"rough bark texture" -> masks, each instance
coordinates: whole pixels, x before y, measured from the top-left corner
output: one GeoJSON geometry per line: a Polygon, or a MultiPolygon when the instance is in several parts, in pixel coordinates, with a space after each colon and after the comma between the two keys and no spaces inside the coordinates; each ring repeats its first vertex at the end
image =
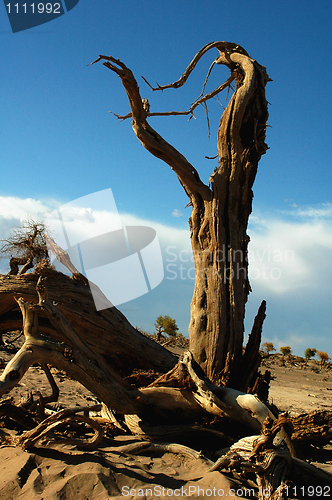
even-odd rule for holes
{"type": "Polygon", "coordinates": [[[242,354],[245,306],[250,289],[248,277],[247,247],[249,240],[247,233],[248,220],[252,207],[252,187],[255,177],[260,156],[266,151],[265,138],[267,111],[264,89],[267,80],[262,69],[247,56],[242,54],[221,52],[219,62],[228,65],[232,71],[237,70],[238,87],[222,117],[218,132],[219,169],[210,177],[212,195],[210,199],[194,207],[190,222],[192,247],[194,252],[196,268],[196,276],[195,289],[191,307],[191,321],[189,329],[191,341],[190,347],[195,357],[212,380],[218,381],[222,380],[228,352],[230,355],[228,385],[239,388],[242,384],[239,370],[234,368],[240,366],[242,354]]]}
{"type": "MultiPolygon", "coordinates": [[[[315,487],[332,486],[332,475],[291,455],[290,451],[285,447],[285,443],[280,438],[280,431],[287,420],[287,414],[281,414],[276,421],[266,417],[260,436],[247,436],[231,446],[226,455],[221,456],[208,472],[218,470],[222,471],[227,470],[237,478],[237,471],[241,469],[241,480],[247,475],[251,478],[253,473],[256,477],[255,482],[258,488],[257,495],[258,500],[277,500],[290,498],[289,493],[292,494],[298,488],[306,489],[310,486],[311,491],[315,487]]],[[[330,488],[324,490],[329,493],[330,488]]],[[[299,498],[295,492],[294,497],[299,498]]],[[[314,495],[309,494],[307,498],[314,495]]]]}
{"type": "MultiPolygon", "coordinates": [[[[165,436],[166,425],[183,421],[186,426],[173,428],[174,433],[185,432],[184,428],[197,429],[192,424],[209,415],[228,418],[261,433],[236,443],[209,471],[241,468],[243,473],[254,472],[262,499],[286,497],[283,489],[289,476],[298,484],[332,484],[331,476],[290,456],[293,448],[284,426],[287,421],[286,415],[277,420],[265,404],[256,396],[239,391],[253,386],[261,359],[258,352],[266,305],[263,300],[256,317],[246,350],[242,353],[244,310],[250,288],[248,277],[247,247],[249,239],[246,232],[252,199],[252,188],[260,156],[266,151],[265,138],[267,111],[264,88],[268,80],[265,69],[252,60],[244,50],[234,44],[215,42],[204,47],[195,57],[179,81],[158,89],[183,85],[200,58],[211,48],[217,48],[220,54],[214,63],[228,65],[232,76],[214,92],[198,98],[186,114],[236,80],[237,88],[221,120],[218,133],[219,167],[210,178],[211,187],[204,185],[195,170],[186,159],[151,128],[146,119],[150,114],[148,102],[142,102],[136,81],[132,73],[122,62],[111,57],[100,56],[98,60],[106,60],[105,65],[120,76],[128,95],[135,134],[150,152],[170,165],[176,173],[190,200],[192,211],[190,223],[196,270],[196,280],[190,327],[191,349],[179,360],[168,351],[138,332],[116,308],[96,312],[88,282],[76,271],[66,254],[53,243],[53,249],[60,259],[73,273],[72,279],[41,265],[33,274],[0,276],[0,334],[21,329],[23,322],[24,344],[0,375],[0,397],[17,385],[31,365],[40,362],[52,387],[52,396],[45,398],[40,394],[39,403],[42,419],[46,402],[57,398],[58,390],[47,365],[52,364],[83,384],[106,405],[107,414],[117,421],[113,411],[123,415],[129,430],[147,437],[165,436]],[[143,388],[132,387],[123,377],[131,373],[134,368],[152,369],[163,373],[153,384],[143,388]]],[[[55,427],[73,420],[88,423],[95,430],[95,437],[83,444],[89,448],[100,441],[103,429],[88,417],[75,414],[89,409],[80,407],[59,412],[16,438],[1,434],[6,443],[25,447],[33,445],[55,427]]],[[[297,441],[331,437],[331,414],[327,412],[319,415],[302,416],[293,421],[297,441]]],[[[0,414],[11,416],[28,429],[36,425],[32,418],[6,400],[0,407],[0,414]]],[[[173,444],[157,445],[158,449],[193,453],[173,444]]],[[[16,271],[23,262],[15,262],[12,267],[16,271]]],[[[155,449],[153,445],[143,444],[143,448],[155,449]]]]}
{"type": "MultiPolygon", "coordinates": [[[[103,64],[119,76],[127,93],[131,109],[131,114],[119,118],[125,119],[131,116],[133,129],[138,139],[150,153],[166,162],[175,172],[192,205],[192,213],[189,221],[196,273],[194,294],[191,305],[191,319],[189,329],[191,351],[209,379],[216,383],[227,384],[235,388],[244,388],[249,367],[241,372],[245,306],[250,289],[248,277],[247,247],[249,240],[247,229],[248,219],[252,209],[252,187],[261,155],[266,153],[265,134],[268,115],[264,89],[268,79],[265,68],[250,58],[244,49],[234,44],[223,42],[214,42],[201,49],[178,81],[155,89],[176,88],[183,85],[201,57],[210,49],[215,48],[219,51],[219,56],[213,63],[229,66],[231,77],[213,92],[197,99],[188,112],[174,112],[169,114],[192,114],[197,105],[203,103],[226,87],[235,79],[237,87],[221,119],[217,138],[219,166],[210,178],[210,186],[204,185],[195,168],[172,146],[165,141],[148,123],[147,116],[165,115],[165,113],[150,113],[147,105],[142,101],[137,83],[131,71],[120,61],[112,57],[100,56],[95,62],[103,60],[103,64]]],[[[259,341],[254,344],[259,345],[261,328],[255,329],[259,341]]],[[[254,356],[256,364],[257,351],[254,356]]]]}
{"type": "Polygon", "coordinates": [[[302,414],[291,419],[294,430],[292,435],[292,439],[297,442],[323,443],[328,442],[332,439],[332,411],[315,411],[308,414],[302,414]]]}
{"type": "MultiPolygon", "coordinates": [[[[84,341],[91,350],[103,357],[106,362],[124,376],[130,374],[134,368],[152,369],[160,372],[169,370],[176,364],[177,358],[164,348],[143,335],[131,325],[122,313],[114,307],[103,311],[96,311],[89,287],[83,283],[79,276],[74,274],[72,278],[47,269],[42,272],[47,279],[47,288],[50,301],[56,303],[59,310],[76,331],[78,337],[84,341]]],[[[0,334],[22,329],[22,315],[14,297],[24,297],[25,301],[39,302],[36,287],[39,275],[34,273],[17,276],[0,276],[0,334]]],[[[39,321],[39,332],[62,341],[59,332],[40,311],[41,317],[39,321]]]]}
{"type": "MultiPolygon", "coordinates": [[[[0,378],[0,396],[10,391],[20,380],[32,364],[39,363],[44,366],[48,363],[67,372],[71,377],[80,382],[97,396],[109,408],[121,414],[137,414],[146,422],[153,423],[157,420],[169,423],[180,418],[195,420],[207,413],[220,417],[227,416],[259,431],[262,424],[268,414],[272,415],[264,404],[254,396],[231,389],[217,387],[206,379],[190,352],[185,353],[180,361],[178,370],[172,369],[174,378],[172,386],[158,385],[137,389],[124,380],[107,355],[103,341],[91,348],[91,330],[77,331],[68,320],[51,298],[45,285],[48,280],[40,276],[36,285],[38,301],[28,302],[21,297],[15,299],[23,318],[23,330],[25,341],[21,348],[5,368],[0,378]],[[49,325],[46,330],[39,324],[41,318],[47,318],[49,325]],[[189,383],[182,383],[187,379],[189,383]]],[[[165,349],[160,348],[159,362],[165,349]]],[[[149,341],[139,348],[149,348],[149,341]]],[[[93,317],[94,308],[92,308],[90,322],[93,317]]],[[[23,278],[16,277],[16,282],[23,278]]],[[[127,357],[121,364],[126,364],[127,357]]],[[[68,298],[73,296],[67,292],[68,298]]],[[[159,348],[155,350],[157,357],[159,348]]],[[[170,361],[174,359],[170,353],[170,361]]],[[[65,276],[58,273],[52,273],[61,276],[65,276]]],[[[154,349],[152,341],[150,348],[154,349]]]]}

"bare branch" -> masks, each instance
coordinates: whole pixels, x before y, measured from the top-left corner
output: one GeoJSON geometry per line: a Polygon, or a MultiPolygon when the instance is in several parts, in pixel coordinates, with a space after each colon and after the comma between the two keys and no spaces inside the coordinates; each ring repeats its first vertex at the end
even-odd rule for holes
{"type": "MultiPolygon", "coordinates": [[[[202,198],[206,199],[211,197],[211,189],[202,182],[197,171],[187,160],[183,155],[161,137],[148,123],[146,118],[151,114],[144,109],[142,100],[136,80],[131,70],[118,60],[110,56],[100,56],[94,63],[104,59],[107,59],[103,64],[120,76],[123,85],[126,91],[128,97],[131,110],[133,129],[137,137],[145,148],[152,154],[166,163],[176,172],[180,182],[191,201],[195,198],[199,204],[202,198]]],[[[121,119],[125,119],[125,117],[117,117],[121,119]]]]}
{"type": "MultiPolygon", "coordinates": [[[[90,66],[98,62],[103,60],[110,61],[116,64],[122,68],[122,69],[126,69],[126,66],[118,59],[116,59],[111,56],[98,55],[100,56],[94,61],[87,66],[90,66]]],[[[116,68],[115,66],[114,68],[116,68]]]]}
{"type": "Polygon", "coordinates": [[[207,122],[208,128],[208,137],[210,140],[211,132],[210,127],[210,123],[209,119],[208,110],[206,102],[204,102],[204,106],[206,113],[207,122]]]}
{"type": "MultiPolygon", "coordinates": [[[[200,104],[204,104],[208,100],[214,97],[226,88],[231,86],[231,84],[234,80],[234,76],[230,76],[226,81],[214,90],[208,94],[202,97],[197,98],[194,102],[190,107],[188,111],[180,111],[158,112],[150,112],[146,113],[148,117],[159,116],[181,116],[191,115],[193,118],[193,112],[200,104]]],[[[127,115],[119,115],[112,112],[118,119],[123,121],[127,119],[132,117],[132,113],[128,113],[127,115]]]]}
{"type": "Polygon", "coordinates": [[[231,75],[226,81],[214,90],[202,97],[197,99],[191,106],[189,111],[191,112],[200,104],[201,104],[214,97],[226,88],[231,86],[231,84],[234,80],[234,77],[231,75]]]}
{"type": "MultiPolygon", "coordinates": [[[[169,88],[178,88],[184,85],[190,75],[203,55],[213,48],[217,48],[219,51],[238,52],[248,56],[248,54],[243,48],[236,44],[222,41],[220,42],[212,42],[205,45],[195,56],[188,66],[185,71],[178,80],[172,83],[154,88],[144,79],[153,91],[159,90],[163,90],[169,88]]],[[[218,63],[218,57],[214,62],[214,63],[218,63]]],[[[212,68],[211,66],[209,71],[208,76],[212,68]]],[[[204,92],[204,86],[203,89],[204,92]]]]}
{"type": "Polygon", "coordinates": [[[250,59],[246,51],[241,47],[233,43],[223,42],[213,42],[204,46],[195,56],[179,80],[170,84],[154,88],[145,80],[152,90],[162,90],[168,88],[178,88],[184,84],[202,56],[212,48],[217,48],[219,55],[210,67],[203,86],[203,91],[214,64],[224,64],[230,68],[232,73],[228,80],[211,92],[204,96],[200,95],[187,111],[160,113],[152,113],[144,107],[137,83],[131,70],[124,65],[120,60],[113,57],[100,55],[92,64],[102,61],[105,66],[115,72],[120,78],[128,96],[131,112],[126,115],[116,115],[118,119],[123,120],[132,117],[133,130],[142,144],[150,153],[166,162],[176,173],[180,182],[194,207],[201,205],[202,199],[210,199],[212,195],[211,189],[201,181],[195,168],[172,146],[165,141],[147,122],[147,117],[153,116],[188,115],[194,116],[193,112],[196,107],[215,96],[225,88],[229,87],[231,83],[236,76],[234,68],[238,66],[238,59],[232,59],[233,55],[241,56],[250,59]]]}
{"type": "Polygon", "coordinates": [[[201,93],[196,100],[197,100],[202,96],[203,96],[205,88],[214,65],[216,64],[216,61],[214,60],[211,65],[209,69],[205,80],[203,86],[201,93]]]}
{"type": "Polygon", "coordinates": [[[94,434],[92,438],[86,440],[71,438],[69,439],[61,438],[57,440],[48,440],[48,445],[55,444],[72,444],[77,445],[86,449],[91,449],[99,444],[103,437],[103,430],[99,424],[94,420],[88,417],[76,414],[93,409],[93,407],[79,407],[61,410],[47,418],[36,427],[31,430],[23,432],[21,436],[15,438],[12,440],[24,449],[34,446],[40,439],[45,438],[47,433],[59,426],[65,424],[79,421],[89,425],[94,430],[94,434]]]}
{"type": "MultiPolygon", "coordinates": [[[[159,116],[173,116],[184,115],[182,116],[188,115],[193,113],[190,111],[170,111],[168,112],[148,112],[147,115],[148,117],[159,116]]],[[[111,112],[115,117],[122,121],[132,117],[132,113],[128,113],[127,115],[119,115],[113,112],[111,112]]]]}
{"type": "Polygon", "coordinates": [[[45,237],[47,232],[46,225],[42,222],[38,222],[28,219],[23,221],[22,226],[14,228],[8,238],[0,240],[0,255],[4,257],[8,256],[13,257],[19,260],[22,259],[27,259],[23,263],[18,262],[19,265],[24,265],[30,258],[35,263],[48,258],[48,254],[45,237]]]}
{"type": "Polygon", "coordinates": [[[72,262],[67,252],[64,251],[54,240],[50,235],[45,235],[45,239],[48,247],[50,251],[54,254],[58,261],[66,267],[71,273],[76,274],[80,274],[79,272],[72,262]]]}

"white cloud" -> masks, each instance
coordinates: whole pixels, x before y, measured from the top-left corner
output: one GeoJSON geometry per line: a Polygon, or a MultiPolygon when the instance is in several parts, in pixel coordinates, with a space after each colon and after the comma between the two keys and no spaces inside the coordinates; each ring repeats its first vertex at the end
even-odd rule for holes
{"type": "MultiPolygon", "coordinates": [[[[323,290],[331,278],[330,259],[332,248],[332,221],[327,217],[332,215],[332,204],[325,204],[316,208],[312,207],[298,209],[296,213],[305,219],[298,221],[254,214],[250,217],[249,232],[251,240],[249,247],[249,275],[252,287],[278,295],[317,287],[323,290]]],[[[120,216],[123,226],[148,226],[156,230],[164,254],[165,264],[173,262],[172,269],[175,270],[175,265],[187,267],[187,279],[193,280],[193,265],[190,242],[189,229],[178,229],[155,221],[141,219],[131,214],[121,212],[120,216]]],[[[0,227],[1,237],[5,237],[11,228],[20,224],[20,222],[28,217],[42,221],[50,212],[46,202],[30,198],[0,197],[0,227]]],[[[76,225],[79,241],[89,238],[91,224],[97,225],[98,235],[114,225],[115,213],[106,210],[76,207],[73,202],[72,207],[71,220],[65,220],[66,224],[76,225]]]]}
{"type": "Polygon", "coordinates": [[[324,203],[317,206],[312,206],[300,207],[294,206],[297,207],[297,210],[291,213],[293,215],[304,218],[313,218],[317,219],[326,218],[331,218],[332,216],[332,203],[324,203]]]}
{"type": "MultiPolygon", "coordinates": [[[[253,292],[250,296],[248,307],[251,316],[257,312],[257,304],[265,297],[268,301],[268,313],[263,332],[265,339],[274,342],[276,347],[290,344],[294,352],[301,353],[305,347],[311,346],[332,353],[332,347],[330,341],[330,314],[332,270],[331,262],[332,248],[332,205],[326,204],[316,207],[302,208],[295,211],[298,217],[293,219],[289,214],[262,215],[257,212],[250,217],[249,233],[251,240],[249,247],[250,279],[253,292]]],[[[131,301],[125,311],[134,324],[143,324],[143,317],[153,315],[152,322],[158,314],[171,313],[176,309],[176,318],[181,330],[185,334],[190,301],[194,285],[194,276],[189,229],[180,229],[147,219],[142,219],[127,213],[119,213],[123,226],[147,226],[155,229],[161,246],[164,260],[165,278],[162,284],[146,296],[147,304],[142,297],[137,310],[136,302],[131,301]]],[[[49,209],[47,201],[39,200],[0,197],[0,238],[6,237],[10,228],[16,226],[29,216],[34,219],[44,219],[49,209]]],[[[73,222],[77,216],[80,220],[80,231],[87,232],[87,226],[94,220],[101,229],[111,226],[113,214],[104,210],[91,211],[87,209],[73,215],[73,222]]]]}
{"type": "Polygon", "coordinates": [[[29,217],[40,220],[41,218],[45,217],[45,213],[48,208],[44,202],[30,198],[25,199],[21,199],[16,197],[6,197],[0,196],[0,219],[3,220],[9,219],[10,220],[16,219],[21,221],[29,217]]]}
{"type": "Polygon", "coordinates": [[[270,220],[265,219],[260,221],[256,218],[253,228],[249,231],[251,239],[249,246],[249,258],[251,279],[257,285],[276,293],[295,291],[304,287],[312,287],[324,283],[331,273],[329,263],[332,250],[332,225],[329,221],[315,220],[308,222],[292,222],[274,219],[270,220]]]}
{"type": "Polygon", "coordinates": [[[179,209],[175,209],[173,210],[171,215],[175,217],[179,217],[183,216],[183,214],[179,209]]]}

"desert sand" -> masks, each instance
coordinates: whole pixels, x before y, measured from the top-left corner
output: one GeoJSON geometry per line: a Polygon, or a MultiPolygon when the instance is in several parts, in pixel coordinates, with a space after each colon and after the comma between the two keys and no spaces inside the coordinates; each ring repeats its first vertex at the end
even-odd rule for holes
{"type": "MultiPolygon", "coordinates": [[[[138,455],[132,455],[125,450],[127,446],[141,440],[136,436],[106,434],[101,444],[93,451],[85,451],[72,445],[59,444],[49,449],[40,444],[26,452],[20,448],[3,445],[0,449],[0,499],[49,499],[88,500],[125,499],[185,498],[189,496],[194,499],[213,498],[253,498],[253,491],[248,490],[245,494],[238,485],[219,472],[207,472],[210,465],[204,458],[189,458],[180,454],[165,452],[142,452],[138,455]]],[[[283,411],[288,410],[293,415],[318,409],[331,409],[332,379],[332,370],[324,369],[316,374],[317,366],[292,365],[286,362],[286,366],[280,366],[280,359],[268,360],[265,367],[271,370],[272,377],[269,401],[283,411]]],[[[94,396],[78,383],[68,378],[64,373],[52,367],[52,372],[60,390],[58,408],[93,405],[97,402],[94,396]]],[[[51,391],[44,373],[40,367],[36,366],[31,368],[10,395],[18,403],[25,392],[39,390],[45,395],[51,391]]],[[[306,457],[316,465],[332,473],[332,445],[327,443],[323,448],[309,447],[306,457]]],[[[0,356],[3,365],[10,357],[9,353],[1,351],[0,356]]],[[[217,457],[207,452],[210,458],[215,461],[217,457]]]]}

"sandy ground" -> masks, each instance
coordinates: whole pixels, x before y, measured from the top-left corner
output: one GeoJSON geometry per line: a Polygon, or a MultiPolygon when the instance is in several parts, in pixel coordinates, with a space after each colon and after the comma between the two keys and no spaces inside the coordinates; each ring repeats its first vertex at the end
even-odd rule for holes
{"type": "MultiPolygon", "coordinates": [[[[185,498],[189,496],[194,499],[215,498],[239,498],[245,496],[237,485],[218,472],[206,473],[209,466],[203,459],[194,459],[170,453],[143,453],[138,456],[131,455],[121,450],[125,446],[138,440],[135,436],[122,435],[114,437],[105,437],[100,446],[94,451],[83,451],[71,445],[59,445],[55,448],[36,447],[28,451],[23,451],[18,447],[0,446],[0,500],[19,499],[52,499],[85,500],[124,499],[185,498]]],[[[265,368],[270,369],[272,374],[270,401],[281,410],[287,410],[294,414],[320,409],[331,409],[332,379],[332,371],[326,370],[316,373],[310,367],[296,366],[288,364],[284,367],[277,362],[268,362],[265,368]]],[[[60,390],[59,408],[96,404],[96,398],[80,384],[67,378],[64,373],[52,368],[52,372],[60,390]]],[[[38,389],[46,396],[50,391],[49,384],[43,371],[37,366],[31,367],[21,382],[10,394],[16,402],[20,401],[22,394],[38,389]]],[[[308,452],[313,463],[332,473],[332,447],[330,443],[321,449],[312,447],[308,452]]],[[[9,355],[0,351],[0,357],[5,362],[9,355]]]]}
{"type": "Polygon", "coordinates": [[[269,394],[271,403],[276,405],[282,411],[288,411],[290,415],[317,410],[332,410],[332,370],[323,369],[317,374],[312,368],[317,369],[316,364],[312,363],[306,367],[302,365],[291,365],[287,361],[284,367],[277,363],[270,363],[265,367],[271,370],[272,378],[269,394]]]}

